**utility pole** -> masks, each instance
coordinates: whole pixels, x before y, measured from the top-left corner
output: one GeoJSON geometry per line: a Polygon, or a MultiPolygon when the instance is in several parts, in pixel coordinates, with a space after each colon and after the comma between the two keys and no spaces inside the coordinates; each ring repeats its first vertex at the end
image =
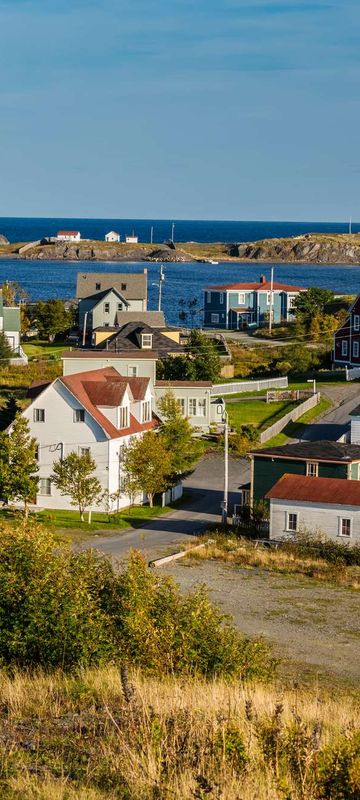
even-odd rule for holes
{"type": "Polygon", "coordinates": [[[272,331],[273,311],[273,284],[274,270],[272,266],[271,270],[270,289],[270,294],[269,315],[269,333],[270,335],[272,331]]]}
{"type": "Polygon", "coordinates": [[[175,223],[172,223],[172,230],[171,239],[174,243],[174,237],[175,223]]]}
{"type": "Polygon", "coordinates": [[[224,425],[224,497],[222,507],[222,521],[223,525],[227,525],[228,507],[228,412],[224,409],[223,417],[224,425]]]}
{"type": "Polygon", "coordinates": [[[160,265],[159,280],[159,284],[158,305],[158,311],[161,311],[162,297],[162,284],[165,279],[164,270],[163,265],[160,265]]]}
{"type": "Polygon", "coordinates": [[[150,236],[150,243],[153,244],[153,233],[154,229],[152,225],[151,227],[150,236]]]}
{"type": "Polygon", "coordinates": [[[350,215],[349,226],[349,234],[352,234],[352,219],[350,215]]]}

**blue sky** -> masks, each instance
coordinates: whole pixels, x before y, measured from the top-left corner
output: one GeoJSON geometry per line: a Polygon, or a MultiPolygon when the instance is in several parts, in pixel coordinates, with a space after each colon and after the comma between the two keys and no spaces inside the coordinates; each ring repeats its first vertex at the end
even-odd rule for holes
{"type": "Polygon", "coordinates": [[[4,0],[0,0],[0,216],[61,216],[151,218],[335,220],[360,219],[359,90],[360,66],[360,5],[358,0],[192,0],[4,0]]]}

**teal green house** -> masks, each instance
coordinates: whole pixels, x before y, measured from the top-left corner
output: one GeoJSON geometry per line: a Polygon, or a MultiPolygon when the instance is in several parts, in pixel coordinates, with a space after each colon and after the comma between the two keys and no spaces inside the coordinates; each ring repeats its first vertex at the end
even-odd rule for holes
{"type": "Polygon", "coordinates": [[[275,324],[291,320],[293,316],[293,303],[299,292],[306,291],[306,288],[268,281],[265,276],[261,274],[259,282],[236,283],[217,286],[208,286],[204,292],[204,328],[219,328],[235,330],[257,327],[263,324],[268,320],[270,313],[275,324]]]}
{"type": "Polygon", "coordinates": [[[14,355],[20,355],[20,333],[21,329],[20,308],[18,307],[9,307],[4,305],[2,291],[0,288],[0,331],[3,332],[11,348],[14,352],[14,355]]]}
{"type": "Polygon", "coordinates": [[[360,480],[360,445],[356,445],[333,441],[317,441],[315,442],[296,442],[281,446],[255,450],[249,453],[251,465],[251,474],[250,485],[242,487],[242,503],[245,504],[262,501],[270,490],[285,473],[311,477],[332,478],[348,480],[360,480]]]}

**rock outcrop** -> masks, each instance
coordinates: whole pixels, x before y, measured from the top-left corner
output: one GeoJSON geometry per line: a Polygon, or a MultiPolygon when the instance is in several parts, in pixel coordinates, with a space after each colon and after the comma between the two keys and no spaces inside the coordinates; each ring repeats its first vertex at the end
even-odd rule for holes
{"type": "Polygon", "coordinates": [[[4,244],[5,245],[10,244],[10,243],[6,236],[2,234],[0,234],[0,244],[4,244]]]}
{"type": "Polygon", "coordinates": [[[349,264],[360,264],[360,234],[306,234],[305,235],[280,239],[269,239],[246,243],[232,244],[228,246],[227,251],[230,256],[248,260],[290,262],[304,262],[330,264],[344,263],[349,264]]]}

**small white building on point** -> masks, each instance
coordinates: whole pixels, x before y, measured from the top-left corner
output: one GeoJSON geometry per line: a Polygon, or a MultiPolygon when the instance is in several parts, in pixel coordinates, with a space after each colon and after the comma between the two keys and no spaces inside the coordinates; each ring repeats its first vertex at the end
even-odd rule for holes
{"type": "Polygon", "coordinates": [[[58,241],[72,242],[76,242],[81,240],[81,235],[80,231],[65,230],[61,230],[57,232],[57,237],[56,237],[58,241]]]}
{"type": "MultiPolygon", "coordinates": [[[[108,490],[110,494],[120,492],[119,500],[113,500],[112,509],[129,506],[129,498],[121,490],[124,484],[121,460],[123,449],[134,438],[142,437],[144,433],[157,427],[160,422],[153,412],[153,390],[150,378],[121,376],[112,366],[78,373],[57,378],[51,383],[36,388],[37,395],[23,412],[23,416],[29,421],[30,431],[38,444],[39,488],[35,504],[48,509],[73,509],[68,496],[62,496],[50,480],[54,463],[74,451],[80,455],[88,451],[96,463],[96,475],[104,491],[108,490]]],[[[142,495],[137,502],[144,502],[142,495]]]]}
{"type": "Polygon", "coordinates": [[[108,242],[115,242],[119,243],[121,238],[119,233],[114,231],[109,231],[105,236],[105,241],[108,242]]]}
{"type": "Polygon", "coordinates": [[[138,236],[132,235],[126,235],[125,242],[129,244],[137,244],[138,242],[138,236]]]}

